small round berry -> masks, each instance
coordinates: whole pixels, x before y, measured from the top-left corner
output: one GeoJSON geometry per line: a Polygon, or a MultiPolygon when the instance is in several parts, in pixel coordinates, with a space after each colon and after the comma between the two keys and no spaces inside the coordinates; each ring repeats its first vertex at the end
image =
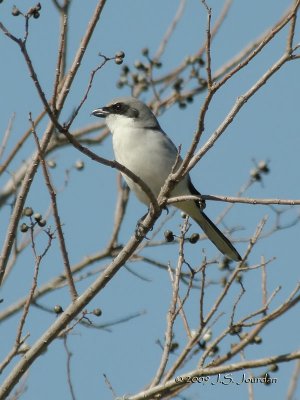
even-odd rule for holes
{"type": "Polygon", "coordinates": [[[267,174],[271,171],[270,170],[266,161],[262,160],[258,163],[258,167],[260,171],[266,174],[267,174]]]}
{"type": "Polygon", "coordinates": [[[255,181],[261,181],[261,176],[259,170],[255,169],[252,169],[250,172],[250,174],[251,178],[255,181]]]}
{"type": "Polygon", "coordinates": [[[222,257],[224,258],[222,259],[219,265],[219,269],[222,270],[228,269],[230,265],[230,259],[226,257],[222,257]]]}
{"type": "Polygon", "coordinates": [[[123,58],[119,57],[115,57],[115,62],[118,66],[119,65],[123,63],[123,58]]]}
{"type": "Polygon", "coordinates": [[[115,58],[122,58],[122,60],[125,56],[125,55],[124,51],[120,51],[115,54],[115,58]]]}
{"type": "Polygon", "coordinates": [[[81,160],[77,160],[75,164],[75,168],[78,170],[80,170],[84,169],[84,162],[81,160]]]}
{"type": "Polygon", "coordinates": [[[22,223],[20,227],[20,231],[24,233],[28,231],[29,228],[27,224],[26,223],[22,223]]]}
{"type": "Polygon", "coordinates": [[[190,235],[189,242],[193,244],[197,243],[200,237],[201,236],[197,233],[193,233],[191,236],[190,235]]]}
{"type": "Polygon", "coordinates": [[[12,12],[11,12],[13,16],[17,16],[21,14],[20,10],[14,5],[12,9],[12,12]]]}
{"type": "Polygon", "coordinates": [[[174,240],[174,235],[172,231],[168,230],[167,229],[164,233],[165,238],[167,242],[173,242],[174,240]]]}
{"type": "Polygon", "coordinates": [[[127,77],[123,75],[121,75],[119,81],[118,80],[117,84],[123,87],[127,85],[129,85],[129,83],[127,77]]]}
{"type": "Polygon", "coordinates": [[[170,353],[172,353],[178,349],[179,347],[179,343],[175,342],[172,342],[170,346],[170,353]]]}
{"type": "Polygon", "coordinates": [[[229,332],[231,336],[232,335],[235,335],[241,333],[242,329],[242,326],[240,325],[232,325],[229,332]]]}
{"type": "Polygon", "coordinates": [[[268,384],[269,386],[272,382],[270,374],[266,373],[264,374],[262,374],[261,377],[263,379],[263,383],[268,386],[268,384]]]}
{"type": "Polygon", "coordinates": [[[55,168],[57,164],[56,165],[56,161],[52,160],[48,160],[47,163],[48,167],[51,168],[55,168]]]}
{"type": "Polygon", "coordinates": [[[193,329],[191,329],[190,333],[192,338],[196,336],[197,334],[197,330],[193,329]]]}
{"type": "Polygon", "coordinates": [[[182,78],[178,78],[174,84],[173,85],[174,90],[179,91],[180,91],[183,83],[184,82],[182,78]]]}
{"type": "Polygon", "coordinates": [[[209,352],[209,356],[211,356],[211,357],[218,353],[219,352],[219,348],[216,344],[215,346],[213,346],[209,352]]]}
{"type": "Polygon", "coordinates": [[[121,83],[125,85],[126,84],[128,84],[128,80],[126,76],[121,76],[119,80],[121,83]]]}
{"type": "Polygon", "coordinates": [[[274,363],[275,364],[270,364],[269,367],[269,371],[274,372],[278,371],[279,369],[278,365],[274,363]]]}
{"type": "Polygon", "coordinates": [[[253,342],[256,344],[261,344],[262,342],[262,338],[258,335],[257,335],[253,338],[253,342]]]}
{"type": "Polygon", "coordinates": [[[138,83],[138,74],[134,73],[132,73],[131,76],[133,83],[136,83],[134,84],[138,83]]]}
{"type": "Polygon", "coordinates": [[[204,341],[202,340],[198,342],[199,348],[205,350],[206,350],[207,346],[207,343],[204,341]]]}
{"type": "Polygon", "coordinates": [[[211,330],[207,330],[209,331],[205,332],[202,339],[206,342],[209,342],[211,340],[212,336],[212,332],[211,330]]]}
{"type": "Polygon", "coordinates": [[[134,63],[135,68],[138,69],[142,69],[144,68],[144,64],[139,60],[136,60],[134,63]]]}
{"type": "Polygon", "coordinates": [[[143,56],[148,56],[149,54],[149,50],[146,46],[145,48],[143,48],[141,52],[143,56]]]}
{"type": "Polygon", "coordinates": [[[128,74],[130,70],[128,66],[129,65],[124,65],[122,68],[122,72],[125,76],[126,75],[128,74]]]}
{"type": "Polygon", "coordinates": [[[153,65],[157,68],[161,68],[162,66],[162,62],[161,62],[157,60],[153,60],[153,65]]]}
{"type": "Polygon", "coordinates": [[[102,310],[100,308],[96,308],[93,310],[93,314],[98,317],[102,315],[102,310]]]}
{"type": "Polygon", "coordinates": [[[23,215],[29,217],[33,215],[33,209],[30,207],[25,207],[23,211],[23,215]]]}
{"type": "Polygon", "coordinates": [[[63,307],[62,309],[61,305],[55,305],[53,309],[56,314],[59,314],[63,312],[63,307]]]}
{"type": "Polygon", "coordinates": [[[33,14],[33,18],[36,19],[38,19],[40,17],[40,13],[37,11],[36,10],[33,14]]]}
{"type": "Polygon", "coordinates": [[[40,219],[42,220],[37,221],[39,226],[42,227],[46,226],[47,223],[45,219],[40,219]]]}
{"type": "Polygon", "coordinates": [[[34,216],[34,218],[37,222],[41,220],[42,220],[42,215],[39,213],[34,213],[33,218],[34,216]]]}

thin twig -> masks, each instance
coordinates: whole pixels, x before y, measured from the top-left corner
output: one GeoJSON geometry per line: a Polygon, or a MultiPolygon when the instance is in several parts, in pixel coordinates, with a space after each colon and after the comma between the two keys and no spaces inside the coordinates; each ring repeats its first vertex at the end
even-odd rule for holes
{"type": "Polygon", "coordinates": [[[67,381],[70,392],[70,393],[72,400],[76,400],[76,398],[72,381],[71,376],[71,359],[73,354],[72,353],[69,349],[68,347],[67,340],[68,336],[66,334],[63,338],[63,342],[67,357],[67,381]]]}
{"type": "Polygon", "coordinates": [[[22,338],[20,339],[18,345],[14,345],[13,347],[7,355],[3,360],[0,365],[0,373],[1,375],[5,368],[17,354],[19,354],[22,345],[23,345],[30,335],[28,334],[27,334],[22,338]]]}
{"type": "Polygon", "coordinates": [[[63,233],[57,204],[56,193],[51,182],[47,166],[43,156],[38,138],[35,129],[34,123],[30,114],[29,118],[32,126],[32,131],[36,144],[39,153],[40,161],[42,168],[45,181],[51,200],[54,218],[57,232],[59,240],[59,244],[63,260],[66,275],[67,279],[72,300],[75,301],[78,296],[72,275],[71,270],[68,254],[63,233]]]}
{"type": "Polygon", "coordinates": [[[232,310],[231,316],[230,319],[230,326],[231,328],[234,324],[235,312],[238,305],[242,297],[245,293],[246,291],[241,281],[239,283],[241,287],[241,290],[236,300],[233,305],[232,310]]]}
{"type": "Polygon", "coordinates": [[[268,297],[267,290],[267,281],[266,268],[266,264],[265,257],[263,256],[261,257],[262,275],[262,303],[263,307],[267,307],[267,295],[268,297]]]}
{"type": "Polygon", "coordinates": [[[206,257],[205,260],[203,264],[200,269],[202,277],[201,281],[200,294],[200,311],[199,309],[200,315],[200,327],[203,328],[204,328],[205,325],[204,320],[204,297],[206,282],[206,268],[207,266],[206,261],[206,257]]]}
{"type": "MultiPolygon", "coordinates": [[[[84,103],[86,102],[88,95],[92,87],[92,84],[96,74],[107,62],[113,60],[114,58],[115,57],[110,58],[105,56],[101,54],[99,54],[103,59],[102,63],[99,65],[91,72],[89,81],[85,92],[81,101],[72,114],[72,116],[68,122],[64,127],[64,130],[69,130],[74,120],[77,116],[84,103]]],[[[59,130],[63,133],[62,129],[59,130]]]]}
{"type": "Polygon", "coordinates": [[[213,82],[212,81],[211,60],[211,17],[212,11],[210,7],[207,4],[205,0],[202,0],[202,3],[206,9],[207,13],[207,17],[206,40],[206,53],[207,61],[206,66],[207,76],[207,80],[208,90],[210,91],[212,87],[213,82]]]}
{"type": "MultiPolygon", "coordinates": [[[[5,161],[0,165],[0,174],[2,174],[7,169],[10,164],[15,158],[16,155],[23,145],[31,133],[31,128],[29,128],[18,141],[7,157],[5,161]]],[[[34,121],[35,125],[36,127],[45,115],[47,111],[42,111],[34,121]]],[[[1,194],[3,197],[3,190],[1,194]]]]}
{"type": "Polygon", "coordinates": [[[115,214],[113,232],[107,247],[110,249],[111,248],[115,247],[118,241],[118,237],[121,227],[124,218],[129,197],[129,188],[126,184],[122,184],[121,174],[118,174],[117,180],[118,190],[118,197],[116,206],[115,210],[115,214]]]}
{"type": "Polygon", "coordinates": [[[26,319],[28,315],[29,309],[33,299],[35,291],[37,287],[37,282],[39,271],[40,265],[42,260],[47,253],[50,248],[53,239],[53,235],[50,231],[46,231],[48,238],[48,242],[42,254],[40,255],[37,254],[34,240],[33,235],[33,226],[31,226],[32,247],[35,259],[35,265],[32,285],[28,296],[25,303],[18,327],[15,342],[15,348],[19,348],[21,342],[21,338],[23,329],[26,319]]]}
{"type": "Polygon", "coordinates": [[[186,0],[180,0],[178,8],[174,17],[163,38],[162,39],[158,49],[157,50],[154,56],[154,60],[159,60],[164,52],[167,45],[172,35],[175,30],[178,23],[182,17],[186,4],[186,0]]]}
{"type": "Polygon", "coordinates": [[[170,351],[171,346],[173,338],[173,329],[176,318],[178,314],[177,306],[178,302],[179,292],[179,288],[181,271],[184,261],[184,238],[187,228],[188,220],[186,219],[183,225],[182,229],[182,233],[179,242],[179,252],[177,266],[174,277],[171,268],[169,271],[173,289],[172,294],[171,304],[167,314],[167,325],[165,335],[165,342],[163,348],[163,352],[161,357],[161,361],[157,371],[149,387],[155,387],[160,381],[163,375],[166,368],[169,357],[170,351]]]}
{"type": "Polygon", "coordinates": [[[8,125],[4,133],[0,147],[0,159],[1,159],[4,152],[10,135],[11,135],[13,124],[15,118],[15,114],[13,114],[11,118],[9,120],[8,125]]]}
{"type": "Polygon", "coordinates": [[[297,13],[300,4],[299,0],[295,0],[294,3],[294,10],[290,23],[290,27],[288,36],[287,41],[287,45],[286,50],[288,54],[292,55],[293,51],[293,44],[295,32],[296,25],[297,13]]]}
{"type": "Polygon", "coordinates": [[[298,359],[297,361],[296,359],[295,367],[292,375],[291,378],[287,393],[286,400],[291,400],[295,399],[294,395],[295,395],[299,381],[300,373],[300,359],[298,359]]]}
{"type": "Polygon", "coordinates": [[[56,72],[55,76],[53,94],[53,103],[54,113],[56,113],[56,106],[58,91],[59,86],[62,80],[64,75],[64,71],[66,52],[66,39],[67,35],[68,23],[67,15],[63,14],[61,27],[60,38],[58,53],[56,68],[56,72]]]}

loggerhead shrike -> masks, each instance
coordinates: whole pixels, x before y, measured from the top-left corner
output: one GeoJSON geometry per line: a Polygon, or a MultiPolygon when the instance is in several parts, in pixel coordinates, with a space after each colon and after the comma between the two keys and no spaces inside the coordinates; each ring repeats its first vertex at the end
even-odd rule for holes
{"type": "MultiPolygon", "coordinates": [[[[147,105],[134,97],[122,97],[113,101],[106,106],[93,111],[92,115],[99,117],[106,118],[106,123],[112,134],[113,147],[116,160],[142,179],[149,187],[153,193],[157,197],[172,169],[178,156],[177,148],[161,128],[155,116],[147,105]]],[[[198,201],[191,200],[174,203],[174,205],[183,211],[198,223],[207,236],[222,253],[232,260],[240,261],[241,257],[232,244],[208,217],[203,212],[198,201]]],[[[189,175],[186,175],[173,189],[170,196],[200,195],[192,183],[189,175]]],[[[128,177],[122,175],[130,188],[136,195],[140,201],[149,206],[150,200],[141,188],[128,177]]]]}

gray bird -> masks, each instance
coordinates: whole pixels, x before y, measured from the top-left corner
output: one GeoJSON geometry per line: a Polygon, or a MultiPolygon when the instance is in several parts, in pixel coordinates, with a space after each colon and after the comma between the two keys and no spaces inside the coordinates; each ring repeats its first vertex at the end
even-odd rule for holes
{"type": "MultiPolygon", "coordinates": [[[[123,97],[114,100],[106,106],[93,111],[92,115],[106,119],[106,123],[112,134],[113,147],[116,160],[142,179],[149,187],[153,193],[157,197],[172,169],[178,156],[178,152],[175,145],[161,128],[155,116],[147,105],[134,97],[123,97]]],[[[195,220],[215,246],[230,259],[237,261],[241,260],[241,256],[231,243],[202,210],[198,201],[190,200],[173,204],[195,220]]],[[[170,196],[200,195],[192,183],[189,175],[186,175],[173,189],[170,196]]],[[[131,190],[135,193],[139,200],[148,206],[150,202],[148,197],[140,187],[124,174],[124,178],[131,190]]]]}

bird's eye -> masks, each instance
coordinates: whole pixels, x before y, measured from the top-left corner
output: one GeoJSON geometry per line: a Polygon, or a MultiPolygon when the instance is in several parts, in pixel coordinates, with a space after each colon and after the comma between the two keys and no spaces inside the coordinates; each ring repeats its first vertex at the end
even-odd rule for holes
{"type": "Polygon", "coordinates": [[[113,105],[113,110],[116,111],[121,111],[122,107],[122,103],[117,103],[113,105]]]}

